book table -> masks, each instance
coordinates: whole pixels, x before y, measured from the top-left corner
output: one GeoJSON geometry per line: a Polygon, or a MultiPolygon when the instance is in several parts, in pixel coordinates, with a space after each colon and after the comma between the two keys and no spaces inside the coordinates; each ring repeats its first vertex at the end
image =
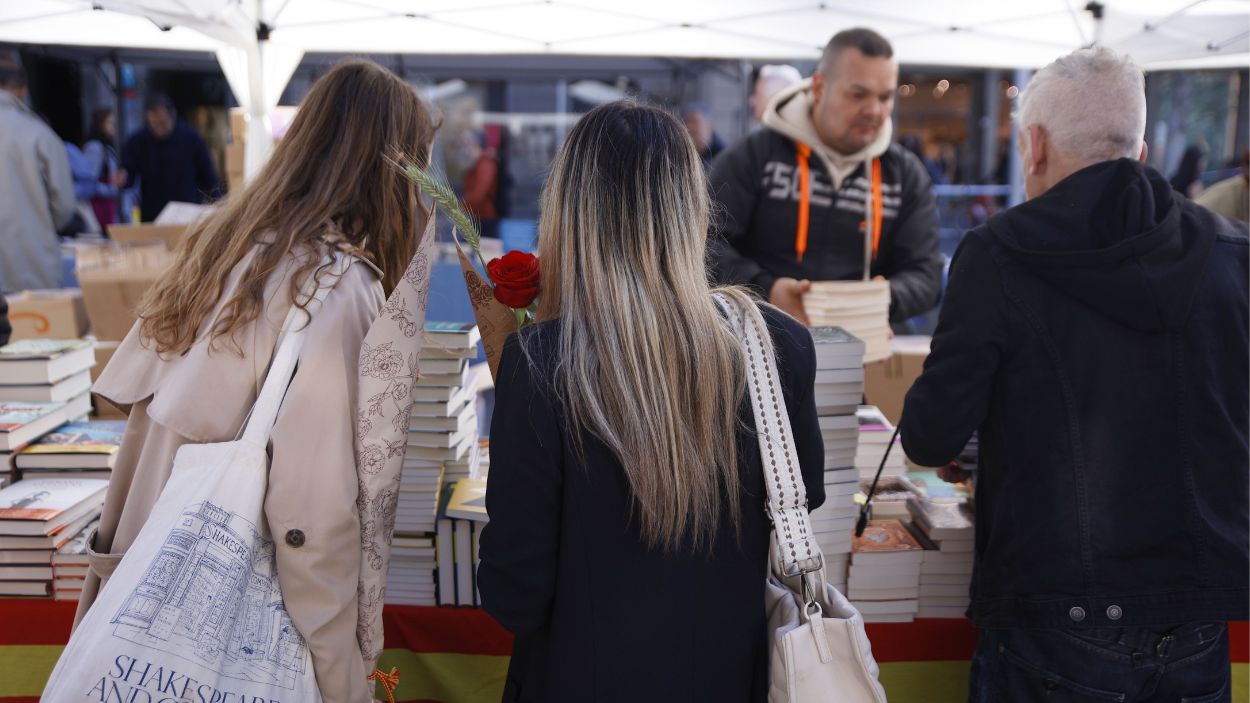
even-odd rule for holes
{"type": "MultiPolygon", "coordinates": [[[[500,700],[512,637],[481,609],[387,606],[384,611],[385,649],[380,665],[384,671],[397,666],[401,674],[395,700],[407,703],[496,703],[500,700]]],[[[967,620],[955,619],[867,625],[876,660],[881,664],[881,679],[891,703],[961,703],[966,700],[966,681],[977,634],[967,620]]],[[[76,604],[42,599],[0,598],[0,703],[35,703],[70,631],[76,604]]],[[[1247,701],[1250,652],[1250,624],[1230,623],[1231,659],[1233,663],[1232,701],[1247,701]]]]}

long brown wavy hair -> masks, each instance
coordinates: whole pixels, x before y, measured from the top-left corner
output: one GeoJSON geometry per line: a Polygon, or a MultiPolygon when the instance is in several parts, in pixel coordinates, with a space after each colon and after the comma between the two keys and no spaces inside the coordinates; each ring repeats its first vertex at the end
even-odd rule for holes
{"type": "MultiPolygon", "coordinates": [[[[209,344],[255,321],[261,314],[266,281],[294,250],[320,251],[319,243],[328,238],[340,248],[367,258],[383,272],[382,284],[389,295],[416,250],[427,214],[412,185],[393,163],[398,158],[426,167],[436,126],[427,108],[409,86],[385,68],[369,61],[354,60],[337,65],[317,81],[301,105],[291,127],[259,174],[244,188],[220,203],[217,210],[195,226],[180,250],[178,261],[150,288],[140,306],[141,338],[154,343],[157,353],[182,354],[194,344],[201,327],[218,303],[231,270],[255,247],[261,247],[207,333],[209,344]]],[[[299,284],[320,264],[320,256],[305,256],[291,278],[290,301],[303,308],[309,300],[299,300],[299,284]]]]}

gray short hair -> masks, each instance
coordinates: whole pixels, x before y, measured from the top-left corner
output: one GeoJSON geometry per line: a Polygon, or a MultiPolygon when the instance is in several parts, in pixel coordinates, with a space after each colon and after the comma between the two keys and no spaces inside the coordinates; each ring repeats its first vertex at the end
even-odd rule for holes
{"type": "Polygon", "coordinates": [[[1022,134],[1030,125],[1040,125],[1057,151],[1089,163],[1124,158],[1138,158],[1142,147],[1146,121],[1146,102],[1143,72],[1130,56],[1119,54],[1105,47],[1078,50],[1060,58],[1037,72],[1024,91],[1016,117],[1022,134]]]}

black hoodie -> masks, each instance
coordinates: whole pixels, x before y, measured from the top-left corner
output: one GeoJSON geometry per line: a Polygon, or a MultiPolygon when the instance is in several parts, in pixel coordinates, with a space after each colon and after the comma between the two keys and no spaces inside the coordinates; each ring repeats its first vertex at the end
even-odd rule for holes
{"type": "Polygon", "coordinates": [[[974,430],[980,429],[980,460],[977,479],[977,541],[971,617],[980,627],[1071,627],[1162,624],[1247,618],[1250,463],[1246,434],[1250,420],[1250,315],[1246,227],[1175,195],[1161,175],[1131,160],[1098,163],[1074,174],[1041,196],[1000,215],[968,234],[953,260],[945,302],[924,372],[908,394],[901,423],[904,449],[916,463],[939,466],[954,458],[974,430]]]}

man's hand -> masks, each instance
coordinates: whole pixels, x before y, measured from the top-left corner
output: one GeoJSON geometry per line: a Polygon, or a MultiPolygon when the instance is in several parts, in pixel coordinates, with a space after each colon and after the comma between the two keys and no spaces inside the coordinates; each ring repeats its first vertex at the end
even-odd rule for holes
{"type": "Polygon", "coordinates": [[[811,290],[811,280],[798,280],[788,277],[782,277],[775,280],[769,294],[769,302],[794,317],[806,326],[810,326],[810,322],[803,305],[803,296],[811,290]]]}
{"type": "Polygon", "coordinates": [[[963,469],[961,464],[957,461],[953,461],[943,467],[940,467],[937,472],[938,476],[944,481],[950,483],[959,483],[965,481],[972,476],[972,472],[963,469]]]}
{"type": "Polygon", "coordinates": [[[116,170],[109,179],[112,186],[120,188],[125,186],[128,178],[127,172],[123,169],[116,170]]]}

